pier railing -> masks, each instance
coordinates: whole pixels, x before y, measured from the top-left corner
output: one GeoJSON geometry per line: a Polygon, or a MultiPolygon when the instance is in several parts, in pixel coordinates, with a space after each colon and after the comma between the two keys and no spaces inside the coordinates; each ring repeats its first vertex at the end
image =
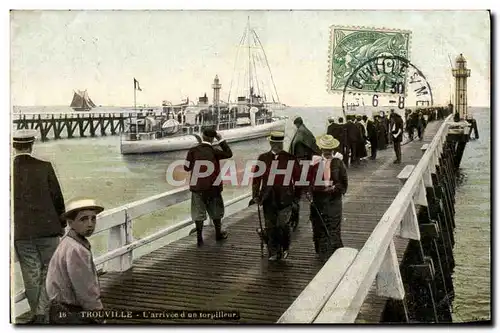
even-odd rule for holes
{"type": "MultiPolygon", "coordinates": [[[[395,236],[411,239],[420,240],[420,235],[416,212],[416,205],[427,206],[426,187],[432,186],[432,175],[435,171],[448,132],[450,115],[443,123],[430,144],[426,146],[425,152],[416,167],[408,164],[397,177],[406,182],[377,225],[361,250],[344,248],[337,250],[277,322],[284,323],[350,323],[354,322],[366,297],[375,281],[377,288],[377,295],[403,300],[404,290],[394,243],[395,236]]],[[[193,225],[193,221],[189,218],[135,241],[132,236],[133,221],[142,216],[150,214],[190,199],[190,189],[186,186],[102,212],[99,216],[94,235],[108,231],[108,251],[94,260],[96,266],[103,266],[105,271],[125,271],[131,267],[133,251],[162,238],[193,225]]],[[[252,193],[248,192],[225,202],[228,216],[239,211],[243,201],[250,198],[252,193]]],[[[13,299],[16,305],[16,315],[21,315],[17,307],[25,298],[24,292],[20,292],[13,299]]]]}
{"type": "Polygon", "coordinates": [[[427,206],[426,187],[432,187],[432,173],[436,173],[436,167],[445,142],[449,127],[450,115],[442,124],[431,143],[422,148],[425,152],[417,165],[407,165],[401,172],[398,177],[404,184],[392,203],[384,214],[364,245],[359,251],[349,248],[338,249],[294,302],[280,318],[278,323],[354,323],[358,315],[368,293],[375,281],[377,296],[387,297],[400,300],[404,298],[405,293],[398,262],[394,241],[395,236],[409,239],[420,240],[420,234],[417,216],[416,205],[427,206]]]}
{"type": "MultiPolygon", "coordinates": [[[[123,271],[129,269],[132,265],[133,251],[162,238],[171,235],[176,232],[191,226],[195,223],[189,218],[165,228],[138,240],[134,240],[132,236],[132,229],[133,221],[145,215],[153,213],[183,202],[190,199],[191,193],[188,186],[187,186],[130,203],[113,209],[106,210],[98,215],[96,226],[93,236],[108,231],[107,249],[106,253],[94,259],[95,264],[98,268],[102,266],[104,272],[123,271]]],[[[251,191],[226,201],[225,200],[226,218],[241,209],[236,208],[238,204],[242,205],[242,201],[248,201],[251,196],[251,191]]],[[[26,298],[24,291],[15,295],[13,300],[16,307],[16,315],[22,314],[20,303],[26,298]]],[[[16,256],[15,261],[15,265],[19,265],[18,261],[16,256]]],[[[141,257],[136,255],[134,259],[141,257]]],[[[180,234],[179,238],[184,237],[180,234]]]]}

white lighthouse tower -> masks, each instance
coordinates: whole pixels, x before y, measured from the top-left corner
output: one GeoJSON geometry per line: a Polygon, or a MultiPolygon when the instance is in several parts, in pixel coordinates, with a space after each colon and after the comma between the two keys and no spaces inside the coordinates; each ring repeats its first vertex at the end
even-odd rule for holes
{"type": "Polygon", "coordinates": [[[452,74],[455,78],[455,112],[458,112],[461,120],[467,119],[467,78],[470,77],[470,69],[466,69],[466,60],[461,53],[456,59],[456,67],[452,70],[452,74]]]}
{"type": "Polygon", "coordinates": [[[219,82],[219,79],[217,74],[214,79],[214,83],[212,84],[213,92],[213,104],[214,106],[218,106],[219,105],[220,97],[220,91],[222,86],[219,82]]]}

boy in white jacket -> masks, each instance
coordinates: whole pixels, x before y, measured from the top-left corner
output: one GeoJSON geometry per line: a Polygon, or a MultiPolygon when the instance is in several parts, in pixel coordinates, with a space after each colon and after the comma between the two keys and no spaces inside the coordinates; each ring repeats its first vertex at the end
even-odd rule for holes
{"type": "Polygon", "coordinates": [[[54,324],[89,324],[98,322],[84,318],[79,312],[86,310],[102,310],[103,306],[100,299],[100,288],[96,269],[93,260],[90,243],[86,238],[91,236],[95,229],[97,213],[102,212],[104,208],[98,205],[91,199],[79,199],[66,204],[67,209],[62,218],[68,221],[69,230],[60,242],[49,264],[46,283],[47,292],[50,302],[50,316],[49,323],[54,324]]]}

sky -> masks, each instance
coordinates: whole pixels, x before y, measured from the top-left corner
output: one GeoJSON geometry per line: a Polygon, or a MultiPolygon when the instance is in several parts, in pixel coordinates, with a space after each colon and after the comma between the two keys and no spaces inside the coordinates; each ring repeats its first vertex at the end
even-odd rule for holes
{"type": "Polygon", "coordinates": [[[176,103],[187,97],[194,101],[205,93],[212,97],[211,85],[216,74],[222,83],[221,97],[226,100],[233,73],[238,45],[248,19],[263,44],[281,102],[294,106],[341,106],[341,95],[327,92],[328,51],[331,25],[354,26],[411,30],[410,61],[423,72],[432,88],[435,104],[448,103],[451,83],[454,87],[448,55],[453,59],[461,53],[466,57],[472,75],[468,80],[468,101],[470,106],[490,106],[490,19],[487,11],[285,11],[23,11],[11,11],[11,68],[11,105],[70,105],[74,89],[86,90],[97,105],[131,106],[134,102],[133,77],[139,81],[142,91],[137,93],[137,104],[158,105],[165,99],[176,103]]]}

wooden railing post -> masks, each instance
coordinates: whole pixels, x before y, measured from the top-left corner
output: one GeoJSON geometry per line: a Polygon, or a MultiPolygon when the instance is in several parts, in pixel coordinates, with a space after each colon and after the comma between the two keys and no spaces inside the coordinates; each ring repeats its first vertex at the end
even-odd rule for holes
{"type": "MultiPolygon", "coordinates": [[[[132,243],[132,221],[125,210],[125,219],[124,223],[113,227],[109,229],[108,240],[108,252],[109,252],[126,245],[132,243]]],[[[112,259],[105,263],[105,271],[112,272],[122,272],[128,270],[132,265],[132,251],[130,251],[116,258],[112,259]]]]}
{"type": "Polygon", "coordinates": [[[387,297],[394,299],[403,300],[405,295],[405,292],[399,267],[397,255],[393,239],[389,245],[379,270],[376,276],[377,295],[387,297]]]}

